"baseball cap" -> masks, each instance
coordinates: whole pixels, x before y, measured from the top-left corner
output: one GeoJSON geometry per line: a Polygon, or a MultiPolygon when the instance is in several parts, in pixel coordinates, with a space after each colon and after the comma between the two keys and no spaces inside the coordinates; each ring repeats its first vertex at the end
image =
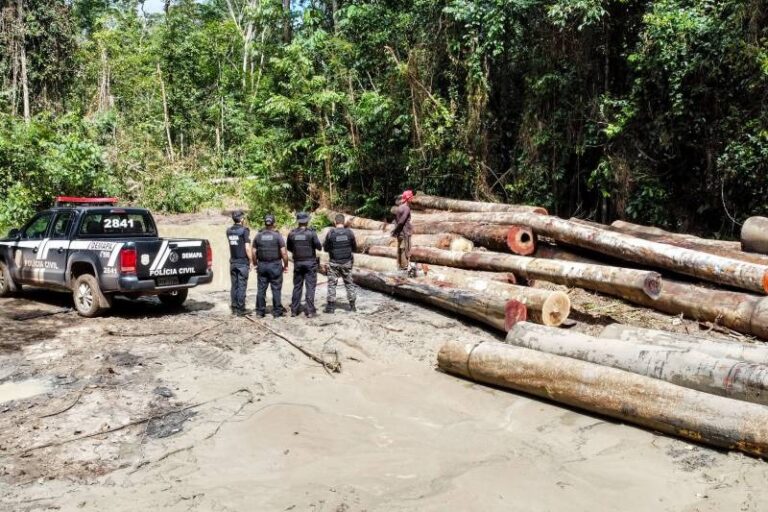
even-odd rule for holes
{"type": "Polygon", "coordinates": [[[301,223],[307,223],[310,221],[310,217],[309,213],[305,212],[298,212],[296,216],[298,222],[301,223]]]}
{"type": "Polygon", "coordinates": [[[240,222],[244,218],[245,214],[242,210],[234,210],[231,215],[232,219],[236,222],[240,222]]]}
{"type": "Polygon", "coordinates": [[[265,215],[264,220],[265,225],[274,225],[275,221],[275,219],[274,215],[270,214],[266,214],[268,215],[265,215]]]}

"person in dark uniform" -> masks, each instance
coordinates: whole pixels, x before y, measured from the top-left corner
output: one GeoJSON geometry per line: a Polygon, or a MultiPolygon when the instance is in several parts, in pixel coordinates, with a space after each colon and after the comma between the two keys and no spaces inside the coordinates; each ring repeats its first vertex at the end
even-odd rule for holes
{"type": "Polygon", "coordinates": [[[284,312],[281,300],[283,273],[288,271],[288,257],[285,242],[281,234],[275,230],[275,217],[269,213],[264,219],[265,228],[256,235],[253,246],[253,260],[257,268],[257,286],[256,315],[263,318],[266,313],[266,295],[267,287],[271,287],[273,306],[273,314],[275,318],[283,316],[284,312]]]}
{"type": "Polygon", "coordinates": [[[292,253],[294,265],[293,278],[294,283],[291,306],[291,316],[298,316],[303,289],[306,285],[305,301],[306,305],[305,311],[308,318],[316,317],[316,312],[314,300],[317,281],[318,261],[316,251],[322,248],[319,238],[313,229],[308,228],[310,217],[308,213],[302,212],[297,214],[297,219],[299,227],[291,231],[287,239],[287,250],[292,253]]]}
{"type": "Polygon", "coordinates": [[[398,244],[398,264],[401,271],[410,271],[411,238],[412,232],[410,202],[414,196],[412,190],[406,190],[402,195],[402,199],[395,211],[395,227],[391,235],[397,238],[398,244]]]}
{"type": "Polygon", "coordinates": [[[245,302],[249,271],[252,264],[250,232],[248,228],[244,226],[244,213],[240,210],[232,212],[233,225],[227,229],[226,233],[230,250],[231,299],[231,305],[232,313],[242,317],[245,313],[245,302]]]}
{"type": "Polygon", "coordinates": [[[338,214],[334,220],[336,225],[327,235],[323,246],[330,258],[327,275],[328,279],[328,292],[325,312],[331,314],[335,313],[336,293],[337,280],[341,277],[344,283],[351,311],[356,311],[356,288],[352,279],[353,259],[353,253],[357,251],[357,247],[354,233],[344,225],[345,220],[344,215],[338,214]]]}

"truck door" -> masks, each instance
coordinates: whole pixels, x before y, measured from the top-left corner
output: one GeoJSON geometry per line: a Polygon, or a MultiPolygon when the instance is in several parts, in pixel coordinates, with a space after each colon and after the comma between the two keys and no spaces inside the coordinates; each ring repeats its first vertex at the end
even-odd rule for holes
{"type": "Polygon", "coordinates": [[[75,216],[74,211],[68,210],[64,210],[56,213],[49,235],[49,240],[46,246],[42,250],[42,257],[45,267],[45,276],[46,282],[59,286],[66,286],[66,271],[68,251],[69,251],[71,230],[75,216]]]}
{"type": "Polygon", "coordinates": [[[14,256],[15,261],[20,271],[20,279],[23,283],[34,284],[40,284],[44,282],[45,276],[45,268],[44,263],[40,258],[44,249],[48,242],[47,235],[53,216],[53,212],[44,212],[33,218],[22,231],[20,240],[17,244],[14,256]]]}

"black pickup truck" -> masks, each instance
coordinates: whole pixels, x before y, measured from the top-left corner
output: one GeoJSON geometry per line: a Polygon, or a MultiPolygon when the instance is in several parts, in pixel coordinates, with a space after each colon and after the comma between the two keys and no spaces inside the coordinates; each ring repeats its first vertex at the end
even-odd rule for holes
{"type": "Polygon", "coordinates": [[[6,239],[0,239],[0,297],[21,291],[23,285],[71,291],[79,315],[93,317],[110,308],[115,294],[133,298],[145,295],[156,295],[165,304],[178,307],[186,300],[189,288],[212,281],[212,252],[208,240],[159,238],[154,218],[147,209],[117,207],[112,205],[85,206],[74,200],[69,206],[58,206],[37,214],[20,229],[11,230],[6,239]]]}

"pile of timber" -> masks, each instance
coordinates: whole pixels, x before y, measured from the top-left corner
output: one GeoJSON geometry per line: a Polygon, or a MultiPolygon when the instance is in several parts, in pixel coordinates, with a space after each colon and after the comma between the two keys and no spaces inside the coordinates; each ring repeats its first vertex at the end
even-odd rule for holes
{"type": "Polygon", "coordinates": [[[760,456],[768,454],[768,345],[738,342],[616,325],[607,326],[598,337],[560,328],[569,317],[571,306],[568,294],[538,285],[543,282],[609,295],[640,306],[709,323],[768,340],[768,218],[751,218],[745,223],[740,242],[714,240],[621,221],[608,225],[551,216],[541,207],[457,200],[417,194],[413,201],[411,262],[417,269],[416,277],[397,271],[397,242],[391,235],[392,223],[345,215],[346,224],[354,230],[361,254],[355,256],[354,280],[362,286],[436,307],[487,325],[503,333],[505,342],[467,343],[449,340],[440,350],[437,363],[443,371],[480,382],[524,392],[698,442],[760,456]]]}

